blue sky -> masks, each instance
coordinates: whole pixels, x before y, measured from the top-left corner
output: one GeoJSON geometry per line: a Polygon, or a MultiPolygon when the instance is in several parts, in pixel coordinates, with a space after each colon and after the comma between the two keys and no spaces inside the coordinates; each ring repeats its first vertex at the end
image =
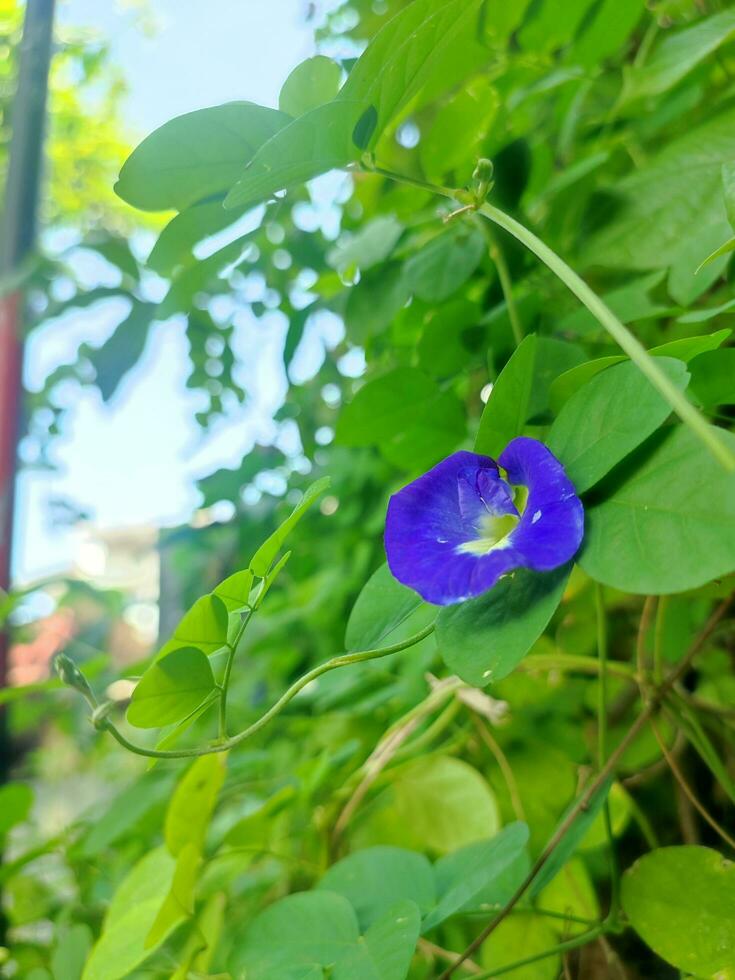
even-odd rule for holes
{"type": "MultiPolygon", "coordinates": [[[[56,473],[26,472],[19,481],[15,557],[16,581],[25,582],[67,568],[73,553],[73,537],[68,530],[51,527],[44,503],[51,497],[65,497],[84,507],[101,526],[116,527],[141,523],[172,524],[188,519],[199,498],[192,481],[220,465],[235,466],[255,439],[268,439],[274,435],[270,415],[285,393],[278,366],[285,325],[277,319],[260,325],[247,316],[241,323],[237,341],[249,394],[247,405],[205,437],[192,419],[198,405],[197,395],[185,390],[186,346],[181,329],[169,323],[156,327],[141,365],[127,377],[110,405],[103,405],[95,389],[72,393],[64,429],[53,448],[56,473]]],[[[143,135],[173,116],[195,108],[241,98],[276,106],[280,85],[292,68],[313,52],[313,29],[304,23],[305,2],[289,0],[150,0],[148,6],[158,27],[153,37],[142,34],[135,4],[107,0],[68,0],[59,7],[59,24],[86,28],[109,41],[113,59],[127,78],[128,92],[124,105],[124,121],[135,138],[143,135]]],[[[50,368],[71,356],[80,339],[102,342],[116,324],[115,310],[68,318],[35,333],[27,348],[26,381],[35,387],[50,368]]]]}

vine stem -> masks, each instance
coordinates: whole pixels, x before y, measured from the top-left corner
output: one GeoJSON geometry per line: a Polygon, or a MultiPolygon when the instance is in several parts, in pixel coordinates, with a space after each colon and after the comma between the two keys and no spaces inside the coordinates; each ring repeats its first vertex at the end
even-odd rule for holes
{"type": "Polygon", "coordinates": [[[541,953],[535,954],[474,976],[474,980],[491,980],[552,956],[564,953],[588,944],[609,931],[603,923],[596,927],[585,932],[578,936],[565,941],[541,953]]]}
{"type": "MultiPolygon", "coordinates": [[[[714,427],[710,426],[696,408],[668,378],[636,337],[614,314],[589,286],[564,260],[529,229],[512,217],[489,203],[478,203],[470,207],[505,230],[524,245],[556,275],[592,314],[664,398],[673,410],[707,448],[726,470],[735,471],[735,455],[727,448],[714,427]]],[[[404,183],[461,203],[463,192],[395,173],[377,166],[371,171],[400,183],[404,183]]]]}
{"type": "Polygon", "coordinates": [[[227,728],[226,724],[227,714],[227,699],[232,668],[237,649],[254,611],[252,607],[248,607],[243,617],[233,642],[228,645],[228,652],[220,691],[219,704],[219,735],[222,740],[227,739],[227,728]]]}
{"type": "Polygon", "coordinates": [[[107,719],[100,723],[100,728],[107,731],[121,745],[132,753],[146,757],[168,759],[191,758],[228,751],[250,738],[267,725],[271,719],[278,715],[295,696],[312,681],[333,670],[345,666],[386,657],[415,645],[430,635],[434,629],[433,623],[407,639],[383,648],[343,654],[335,657],[315,667],[296,680],[272,706],[252,724],[234,736],[209,745],[177,750],[156,750],[137,745],[131,742],[107,719]]]}
{"type": "MultiPolygon", "coordinates": [[[[598,685],[598,769],[604,769],[607,758],[607,729],[608,725],[607,686],[608,642],[606,616],[602,584],[595,582],[595,602],[596,606],[598,655],[600,670],[598,685]]],[[[609,917],[613,925],[617,920],[619,908],[620,879],[615,840],[613,830],[609,796],[603,803],[603,817],[609,849],[611,888],[609,917]]]]}
{"type": "Polygon", "coordinates": [[[614,772],[619,761],[649,721],[665,697],[688,671],[692,663],[729,609],[734,597],[732,595],[717,607],[683,658],[658,687],[596,776],[578,798],[557,829],[523,881],[503,908],[467,947],[455,962],[440,975],[439,980],[447,980],[468,956],[472,956],[517,905],[543,869],[559,844],[571,829],[580,813],[587,809],[594,795],[614,772]]]}

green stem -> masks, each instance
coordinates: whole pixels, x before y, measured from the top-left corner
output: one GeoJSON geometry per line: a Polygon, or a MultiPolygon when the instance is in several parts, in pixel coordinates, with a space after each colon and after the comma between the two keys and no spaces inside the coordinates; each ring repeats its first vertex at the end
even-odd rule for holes
{"type": "Polygon", "coordinates": [[[227,698],[232,668],[237,649],[247,626],[253,614],[253,609],[249,607],[242,617],[242,621],[233,642],[228,645],[228,653],[222,680],[219,704],[219,737],[223,740],[227,739],[227,698]]]}
{"type": "Polygon", "coordinates": [[[178,750],[161,750],[151,749],[131,743],[108,719],[101,727],[108,732],[125,748],[132,753],[151,758],[177,759],[182,758],[191,758],[228,751],[250,738],[267,725],[271,719],[278,715],[295,696],[312,681],[326,673],[344,666],[382,658],[391,655],[416,644],[430,635],[434,629],[433,623],[412,636],[391,646],[380,649],[362,651],[340,655],[310,670],[291,685],[277,701],[259,718],[244,730],[231,737],[210,745],[178,750]]]}
{"type": "Polygon", "coordinates": [[[609,930],[602,924],[578,936],[563,942],[545,951],[513,962],[480,974],[475,974],[472,980],[491,980],[552,956],[559,955],[565,952],[570,951],[590,943],[609,930]]]}
{"type": "MultiPolygon", "coordinates": [[[[607,760],[607,673],[608,653],[607,628],[603,589],[599,583],[595,582],[595,593],[597,628],[597,642],[600,673],[598,684],[598,769],[603,770],[607,760]]],[[[619,905],[619,871],[608,796],[603,804],[603,816],[606,834],[608,841],[611,884],[610,909],[610,918],[613,923],[617,920],[619,905]]]]}
{"type": "Polygon", "coordinates": [[[660,684],[663,676],[663,633],[668,602],[668,596],[661,596],[658,600],[657,610],[654,631],[654,655],[653,672],[655,684],[660,684]]]}
{"type": "MultiPolygon", "coordinates": [[[[604,668],[596,657],[572,654],[556,653],[547,654],[531,654],[526,657],[519,668],[522,672],[532,673],[538,670],[555,670],[598,675],[604,668]]],[[[605,673],[609,676],[615,676],[636,683],[636,670],[633,665],[618,661],[608,662],[604,666],[605,673]]]]}
{"type": "Polygon", "coordinates": [[[505,256],[492,232],[486,232],[489,244],[489,254],[497,270],[498,276],[505,301],[516,347],[520,345],[524,338],[524,333],[513,294],[513,286],[505,256]]]}
{"type": "MultiPolygon", "coordinates": [[[[590,312],[653,385],[676,413],[726,470],[735,471],[735,455],[727,448],[714,427],[709,425],[696,408],[669,379],[634,335],[569,265],[530,230],[509,215],[492,205],[485,203],[477,206],[477,211],[513,236],[541,260],[570,290],[590,312]]],[[[414,186],[462,203],[462,192],[401,175],[376,167],[375,172],[394,180],[414,186]]]]}

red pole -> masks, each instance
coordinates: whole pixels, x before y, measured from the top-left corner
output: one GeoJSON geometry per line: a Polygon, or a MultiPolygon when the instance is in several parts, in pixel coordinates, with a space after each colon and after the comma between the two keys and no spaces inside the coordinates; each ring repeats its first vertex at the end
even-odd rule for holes
{"type": "MultiPolygon", "coordinates": [[[[12,109],[12,129],[0,240],[0,281],[16,275],[35,247],[38,204],[49,71],[53,28],[54,0],[27,0],[24,22],[17,87],[12,109]]],[[[22,338],[23,295],[18,289],[0,297],[0,588],[7,592],[10,585],[15,482],[18,440],[20,431],[23,349],[22,338]]],[[[6,775],[10,761],[5,710],[0,707],[0,783],[6,775]]],[[[8,636],[4,631],[0,633],[0,689],[7,684],[8,636]]]]}

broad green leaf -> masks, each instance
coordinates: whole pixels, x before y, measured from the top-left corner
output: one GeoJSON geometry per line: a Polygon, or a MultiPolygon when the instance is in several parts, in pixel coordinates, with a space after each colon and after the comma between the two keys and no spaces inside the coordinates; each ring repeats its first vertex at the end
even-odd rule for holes
{"type": "Polygon", "coordinates": [[[344,960],[338,964],[333,975],[336,980],[406,980],[419,937],[421,914],[415,903],[409,900],[402,900],[390,908],[370,926],[357,944],[348,950],[344,960]]]}
{"type": "Polygon", "coordinates": [[[476,270],[487,248],[483,233],[477,228],[456,223],[435,237],[415,253],[405,262],[404,275],[409,288],[422,300],[432,303],[441,303],[458,290],[476,270]]]}
{"type": "Polygon", "coordinates": [[[518,39],[522,48],[536,51],[549,51],[571,41],[580,26],[587,11],[592,5],[592,0],[568,0],[562,5],[547,2],[532,5],[525,20],[518,33],[518,39]]]}
{"type": "Polygon", "coordinates": [[[361,150],[354,141],[354,133],[369,106],[365,103],[339,100],[331,102],[311,110],[288,124],[263,144],[244,170],[241,166],[223,203],[227,209],[252,207],[272,197],[277,191],[290,189],[332,169],[342,168],[359,157],[361,150]]]}
{"type": "Polygon", "coordinates": [[[95,382],[100,391],[103,401],[108,402],[117,390],[125,375],[136,366],[144,351],[151,327],[155,305],[134,300],[128,315],[116,328],[104,344],[97,348],[86,348],[87,357],[95,369],[95,382]]]}
{"type": "Polygon", "coordinates": [[[431,314],[422,331],[418,346],[419,367],[435,378],[448,378],[458,374],[479,351],[485,340],[484,329],[480,324],[481,314],[478,304],[464,299],[455,299],[443,304],[431,314]]]}
{"type": "Polygon", "coordinates": [[[534,333],[525,338],[505,365],[494,384],[482,414],[475,444],[475,452],[496,458],[511,440],[522,433],[530,412],[530,403],[536,357],[537,338],[534,333]]]}
{"type": "Polygon", "coordinates": [[[179,958],[179,965],[171,980],[190,980],[192,971],[207,974],[222,934],[225,921],[226,896],[222,891],[211,896],[197,917],[195,925],[179,958]]]}
{"type": "Polygon", "coordinates": [[[640,20],[645,12],[640,0],[603,0],[593,10],[594,17],[587,17],[567,54],[569,60],[587,67],[595,67],[601,64],[607,57],[616,53],[640,20]]]}
{"type": "MultiPolygon", "coordinates": [[[[611,367],[597,375],[574,394],[565,404],[548,434],[547,446],[563,464],[578,493],[583,493],[600,480],[603,476],[654,432],[671,414],[670,406],[633,362],[628,362],[611,367]]],[[[678,389],[685,390],[690,376],[683,362],[670,358],[658,358],[659,368],[678,389]]]]}
{"type": "MultiPolygon", "coordinates": [[[[654,435],[600,485],[595,493],[600,496],[586,508],[586,533],[580,560],[581,567],[597,581],[637,594],[664,594],[692,589],[735,570],[735,476],[725,471],[721,465],[687,428],[676,426],[654,435]]],[[[735,450],[735,435],[718,429],[717,436],[729,447],[735,450]]]]}
{"type": "Polygon", "coordinates": [[[513,823],[502,830],[491,839],[474,843],[439,859],[435,865],[436,885],[439,901],[424,919],[421,932],[426,933],[453,915],[484,906],[501,905],[508,901],[528,871],[528,857],[526,851],[529,830],[524,823],[513,823]]]}
{"type": "Polygon", "coordinates": [[[374,130],[361,148],[371,149],[387,126],[413,98],[445,68],[447,56],[463,57],[471,71],[470,52],[480,30],[482,0],[414,0],[393,17],[377,34],[352,69],[337,99],[350,100],[374,107],[375,115],[374,130]]]}
{"type": "Polygon", "coordinates": [[[323,477],[309,486],[296,506],[288,517],[258,549],[251,560],[250,568],[254,574],[260,577],[265,577],[268,573],[285,540],[307,511],[327,488],[330,483],[330,477],[323,477]]]}
{"type": "Polygon", "coordinates": [[[735,236],[730,238],[705,257],[698,266],[695,271],[695,276],[704,268],[723,256],[727,255],[735,250],[735,236]]]}
{"type": "Polygon", "coordinates": [[[342,895],[351,903],[356,913],[361,928],[366,929],[391,907],[401,900],[412,900],[424,915],[435,905],[436,897],[433,871],[430,862],[423,854],[395,847],[379,846],[355,852],[329,868],[316,887],[342,895]]]}
{"type": "Polygon", "coordinates": [[[143,944],[148,949],[155,948],[183,920],[192,916],[194,911],[194,894],[202,858],[199,850],[194,843],[187,843],[178,855],[170,889],[143,944]]]}
{"type": "Polygon", "coordinates": [[[298,117],[323,104],[332,100],[337,93],[341,77],[341,68],[335,61],[322,55],[318,55],[304,61],[294,68],[282,86],[279,97],[279,110],[293,117],[298,117]]]}
{"type": "Polygon", "coordinates": [[[512,672],[543,632],[560,602],[571,568],[568,564],[552,572],[540,573],[522,569],[502,578],[491,590],[479,597],[441,610],[436,622],[436,637],[441,656],[448,668],[468,683],[481,687],[502,679],[512,672]]]}
{"type": "MultiPolygon", "coordinates": [[[[587,361],[560,374],[551,384],[551,405],[554,411],[558,413],[569,398],[596,375],[611,366],[625,362],[627,358],[622,355],[610,355],[587,361]]],[[[703,352],[716,349],[729,337],[732,331],[727,328],[707,335],[698,336],[670,341],[649,350],[650,355],[671,357],[687,363],[703,352]]]]}
{"type": "Polygon", "coordinates": [[[193,845],[197,851],[201,851],[206,833],[226,772],[226,753],[215,753],[197,758],[180,781],[171,799],[166,815],[164,827],[164,836],[169,852],[178,857],[188,845],[193,845]]]}
{"type": "Polygon", "coordinates": [[[201,650],[194,647],[181,647],[154,662],[142,676],[134,691],[127,713],[127,721],[139,728],[156,728],[180,721],[199,706],[213,691],[215,684],[211,666],[207,657],[201,650]]]}
{"type": "Polygon", "coordinates": [[[379,447],[382,455],[397,468],[409,472],[424,472],[454,451],[466,436],[467,424],[465,407],[452,390],[438,392],[435,399],[424,405],[417,418],[410,424],[398,430],[393,437],[382,442],[379,447]]]}
{"type": "Polygon", "coordinates": [[[182,266],[187,266],[196,261],[192,250],[199,242],[222,231],[240,219],[241,213],[224,210],[221,197],[190,206],[180,213],[174,216],[161,232],[147,260],[148,267],[162,276],[169,277],[182,266]]]}
{"type": "Polygon", "coordinates": [[[221,598],[212,593],[199,598],[184,615],[176,627],[170,639],[161,649],[157,655],[157,659],[161,659],[182,646],[192,646],[207,654],[213,653],[225,643],[227,633],[228,617],[227,607],[221,598]]]}
{"type": "Polygon", "coordinates": [[[428,132],[420,141],[419,151],[422,168],[427,175],[438,178],[458,167],[472,169],[476,159],[482,156],[482,142],[490,129],[500,105],[500,99],[497,90],[487,78],[480,77],[473,80],[453,95],[437,110],[428,132]]]}
{"type": "Polygon", "coordinates": [[[16,825],[23,822],[28,818],[33,804],[34,794],[30,785],[19,782],[10,782],[0,788],[0,840],[16,825]]]}
{"type": "Polygon", "coordinates": [[[355,266],[362,270],[366,270],[386,260],[393,250],[404,229],[404,225],[392,214],[377,216],[359,228],[356,232],[341,240],[327,255],[327,260],[334,269],[345,269],[355,266]]]}
{"type": "Polygon", "coordinates": [[[691,372],[690,393],[706,408],[712,408],[720,405],[735,404],[735,348],[731,348],[704,353],[693,359],[690,366],[691,372]]]}
{"type": "Polygon", "coordinates": [[[626,104],[640,98],[659,95],[671,88],[703,61],[707,59],[722,45],[735,36],[735,11],[725,10],[676,31],[668,30],[643,66],[632,68],[626,76],[623,93],[623,100],[626,104]]]}
{"type": "Polygon", "coordinates": [[[82,975],[82,980],[119,980],[128,976],[151,952],[145,945],[145,939],[170,889],[176,863],[164,847],[159,847],[147,853],[132,869],[116,890],[104,921],[101,935],[93,948],[82,975]]]}
{"type": "Polygon", "coordinates": [[[252,570],[248,568],[237,572],[229,576],[217,585],[212,594],[222,600],[229,612],[239,609],[248,603],[253,584],[254,576],[252,570]]]}
{"type": "Polygon", "coordinates": [[[356,914],[345,897],[330,892],[318,890],[291,894],[269,906],[252,920],[242,937],[235,937],[230,967],[234,976],[247,976],[248,980],[273,980],[277,977],[297,976],[295,968],[336,965],[343,959],[350,947],[359,941],[359,929],[356,914]]]}
{"type": "Polygon", "coordinates": [[[735,158],[735,111],[728,110],[700,125],[689,129],[631,175],[619,182],[614,190],[622,196],[622,204],[613,220],[586,247],[586,258],[589,263],[629,269],[665,268],[673,264],[687,248],[693,227],[707,227],[717,232],[723,241],[732,234],[725,210],[721,184],[721,165],[735,158]]]}
{"type": "Polygon", "coordinates": [[[677,318],[679,323],[699,323],[707,321],[735,309],[735,300],[729,300],[724,303],[714,307],[707,307],[689,312],[677,318]]]}
{"type": "Polygon", "coordinates": [[[622,904],[630,923],[643,940],[663,959],[681,971],[710,980],[732,980],[735,976],[735,931],[733,927],[733,910],[735,906],[735,866],[714,850],[698,846],[671,846],[657,849],[645,855],[626,871],[622,881],[622,904]]]}
{"type": "MultiPolygon", "coordinates": [[[[549,885],[573,855],[598,816],[608,796],[612,780],[608,779],[593,795],[586,808],[577,814],[571,827],[558,844],[529,889],[530,897],[535,897],[549,885]]],[[[577,804],[573,800],[559,821],[560,826],[565,823],[568,815],[577,804]]]]}
{"type": "Polygon", "coordinates": [[[391,573],[387,564],[382,564],[372,575],[360,592],[351,611],[346,627],[345,646],[348,651],[373,649],[393,643],[392,633],[424,604],[419,595],[396,580],[391,573]]]}
{"type": "Polygon", "coordinates": [[[95,813],[87,831],[78,843],[79,853],[83,860],[90,862],[127,835],[135,835],[137,826],[155,810],[162,807],[171,790],[170,778],[157,778],[153,776],[145,776],[112,798],[108,806],[100,813],[95,813]]]}
{"type": "Polygon", "coordinates": [[[290,122],[290,117],[278,111],[243,101],[197,110],[172,119],[147,137],[133,152],[122,167],[115,191],[127,203],[144,210],[182,210],[207,197],[224,193],[241,174],[244,166],[264,143],[290,122]]]}
{"type": "Polygon", "coordinates": [[[348,337],[354,344],[363,345],[370,339],[385,330],[406,304],[410,297],[410,289],[404,274],[403,264],[396,262],[391,262],[368,270],[358,283],[349,290],[345,312],[345,324],[348,337]]]}
{"type": "Polygon", "coordinates": [[[54,980],[78,980],[82,976],[83,968],[93,941],[92,931],[89,926],[83,923],[76,923],[61,932],[56,946],[51,957],[51,969],[54,980]]]}
{"type": "Polygon", "coordinates": [[[345,407],[339,417],[337,428],[337,440],[345,445],[354,446],[376,445],[389,440],[397,433],[405,430],[418,420],[425,409],[435,402],[439,394],[439,390],[435,382],[418,369],[410,367],[399,367],[365,384],[345,407]]]}
{"type": "Polygon", "coordinates": [[[526,964],[513,970],[506,969],[511,964],[553,950],[561,939],[551,920],[524,910],[505,919],[482,945],[479,960],[486,969],[502,971],[503,980],[558,980],[560,967],[560,954],[546,956],[531,964],[526,964]]]}
{"type": "Polygon", "coordinates": [[[445,756],[430,758],[420,758],[388,772],[390,783],[362,816],[356,817],[353,832],[354,842],[360,846],[375,844],[390,844],[440,855],[495,834],[500,826],[495,797],[489,785],[477,771],[463,761],[445,756]]]}

